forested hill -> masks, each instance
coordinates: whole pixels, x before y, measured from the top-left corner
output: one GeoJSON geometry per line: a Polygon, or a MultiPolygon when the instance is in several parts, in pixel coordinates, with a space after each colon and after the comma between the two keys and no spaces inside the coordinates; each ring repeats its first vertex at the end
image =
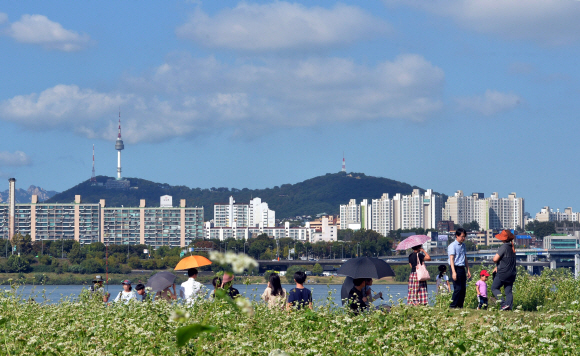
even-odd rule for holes
{"type": "MultiPolygon", "coordinates": [[[[98,203],[100,199],[106,199],[106,206],[139,206],[139,199],[146,199],[147,206],[159,206],[161,195],[172,195],[174,206],[178,206],[180,199],[187,199],[187,206],[203,206],[205,221],[213,218],[213,203],[227,203],[231,194],[238,203],[247,203],[253,197],[260,197],[263,202],[267,202],[270,208],[276,211],[276,218],[282,218],[293,217],[299,215],[315,215],[320,213],[339,214],[339,204],[347,204],[350,199],[356,199],[358,203],[363,199],[378,199],[384,193],[388,193],[392,196],[397,193],[410,194],[412,190],[418,187],[386,178],[367,176],[361,173],[351,173],[347,175],[343,173],[328,174],[294,184],[286,184],[272,188],[258,189],[213,188],[209,189],[193,188],[182,186],[172,186],[136,178],[127,178],[131,183],[132,190],[108,190],[101,186],[92,186],[88,180],[51,198],[46,202],[73,202],[75,195],[82,195],[82,203],[98,203]]],[[[97,180],[104,183],[110,177],[98,176],[97,180]]]]}

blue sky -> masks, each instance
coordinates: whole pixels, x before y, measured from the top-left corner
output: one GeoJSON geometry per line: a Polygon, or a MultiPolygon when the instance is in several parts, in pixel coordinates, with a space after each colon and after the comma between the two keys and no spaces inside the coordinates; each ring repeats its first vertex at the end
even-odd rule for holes
{"type": "Polygon", "coordinates": [[[509,194],[515,192],[526,199],[526,211],[534,214],[543,206],[580,209],[579,167],[576,163],[580,81],[577,63],[580,46],[580,2],[569,0],[483,0],[387,1],[357,2],[310,1],[296,2],[179,1],[175,2],[5,2],[0,5],[0,149],[0,178],[16,177],[20,188],[33,184],[59,192],[91,177],[91,145],[96,145],[96,174],[113,176],[116,172],[115,137],[119,105],[123,124],[123,175],[190,187],[261,188],[300,181],[340,169],[343,150],[349,171],[390,178],[449,194],[455,191],[509,194]]]}

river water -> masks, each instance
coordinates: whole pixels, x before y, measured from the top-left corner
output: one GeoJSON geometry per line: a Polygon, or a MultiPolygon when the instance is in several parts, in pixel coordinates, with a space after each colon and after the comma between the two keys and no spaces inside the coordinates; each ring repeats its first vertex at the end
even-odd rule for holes
{"type": "MultiPolygon", "coordinates": [[[[22,300],[27,300],[31,298],[38,302],[56,303],[68,299],[75,299],[86,286],[78,285],[55,285],[39,286],[25,285],[17,288],[16,293],[22,300]]],[[[341,285],[333,285],[317,284],[315,285],[305,285],[312,291],[314,303],[318,305],[323,304],[327,304],[330,300],[339,305],[341,304],[340,297],[341,285]]],[[[407,290],[407,285],[402,284],[382,285],[372,285],[374,293],[383,292],[383,295],[384,303],[393,304],[398,304],[399,298],[406,304],[407,290]]],[[[255,284],[253,285],[233,285],[239,292],[251,299],[258,300],[266,288],[266,284],[255,284]]],[[[122,285],[112,285],[107,288],[113,299],[122,289],[122,285]]],[[[428,285],[429,296],[433,296],[435,289],[435,285],[428,285]]],[[[283,286],[287,291],[294,287],[294,285],[284,284],[283,286]]],[[[10,290],[11,286],[0,286],[1,289],[10,290]]],[[[208,290],[214,289],[211,285],[205,285],[208,290]]],[[[381,304],[383,301],[378,301],[374,304],[381,304]]]]}

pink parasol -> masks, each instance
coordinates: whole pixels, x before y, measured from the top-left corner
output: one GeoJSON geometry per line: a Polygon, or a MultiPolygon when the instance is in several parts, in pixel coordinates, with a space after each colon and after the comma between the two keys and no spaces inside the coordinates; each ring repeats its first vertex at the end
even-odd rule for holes
{"type": "Polygon", "coordinates": [[[430,237],[426,235],[413,235],[409,237],[400,242],[397,247],[396,250],[404,250],[409,249],[415,246],[421,245],[430,240],[430,237]]]}

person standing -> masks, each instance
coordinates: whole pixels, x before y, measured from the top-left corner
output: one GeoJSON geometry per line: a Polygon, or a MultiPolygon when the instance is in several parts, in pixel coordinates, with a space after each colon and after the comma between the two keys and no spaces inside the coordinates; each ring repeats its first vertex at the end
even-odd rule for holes
{"type": "Polygon", "coordinates": [[[456,240],[449,245],[448,248],[449,263],[451,270],[454,289],[450,306],[450,308],[463,308],[466,293],[467,279],[471,278],[471,274],[469,269],[469,265],[466,256],[466,248],[464,243],[466,238],[466,230],[462,228],[458,228],[455,233],[456,240]]]}
{"type": "Polygon", "coordinates": [[[418,281],[416,270],[418,265],[431,260],[431,258],[427,252],[422,248],[422,245],[412,247],[413,251],[409,256],[409,264],[411,267],[411,271],[408,282],[408,292],[407,303],[410,305],[427,305],[428,303],[427,281],[418,281]]]}
{"type": "Polygon", "coordinates": [[[93,281],[92,280],[93,284],[89,289],[92,295],[97,295],[101,297],[103,301],[103,302],[107,303],[109,299],[110,295],[109,293],[104,290],[103,284],[104,280],[102,279],[101,275],[97,275],[93,281]]]}
{"type": "Polygon", "coordinates": [[[233,284],[235,277],[232,273],[225,272],[223,276],[223,280],[221,286],[221,287],[231,299],[234,299],[240,295],[239,291],[235,288],[234,289],[233,284]]]}
{"type": "Polygon", "coordinates": [[[124,280],[122,283],[123,289],[117,296],[114,300],[114,302],[125,302],[125,304],[127,304],[132,300],[137,300],[136,295],[136,294],[132,289],[130,280],[124,280]]]}
{"type": "Polygon", "coordinates": [[[512,288],[516,278],[517,273],[516,268],[516,259],[515,248],[513,244],[515,237],[509,230],[504,230],[495,236],[499,240],[504,242],[499,248],[497,253],[493,258],[493,262],[497,264],[493,272],[496,274],[491,287],[493,295],[497,298],[497,302],[501,304],[501,310],[511,310],[513,306],[513,299],[512,288]],[[502,299],[501,287],[504,287],[504,291],[506,296],[505,300],[502,299]]]}
{"type": "MultiPolygon", "coordinates": [[[[135,290],[136,288],[137,296],[138,294],[141,298],[140,301],[143,302],[144,302],[147,300],[148,296],[145,285],[141,283],[139,283],[138,285],[137,283],[135,290]]],[[[136,298],[139,300],[139,297],[136,298]]]]}
{"type": "Polygon", "coordinates": [[[280,279],[278,273],[272,273],[269,278],[268,286],[263,293],[261,297],[268,305],[269,309],[276,309],[280,310],[284,309],[285,305],[286,295],[286,290],[282,287],[280,279]]]}
{"type": "Polygon", "coordinates": [[[449,279],[446,273],[447,269],[447,265],[439,265],[438,267],[439,273],[436,279],[436,284],[437,294],[451,292],[450,286],[449,279]]]}
{"type": "Polygon", "coordinates": [[[158,291],[155,296],[155,300],[162,300],[169,301],[176,300],[177,298],[175,284],[171,284],[173,285],[167,287],[163,290],[162,291],[158,291]],[[171,288],[172,286],[173,292],[171,292],[171,288]]]}
{"type": "Polygon", "coordinates": [[[195,300],[202,292],[203,285],[195,280],[198,274],[197,268],[189,268],[188,271],[188,280],[182,283],[180,287],[179,294],[182,299],[184,299],[186,304],[191,305],[195,302],[195,300]]]}
{"type": "Polygon", "coordinates": [[[489,276],[490,276],[487,270],[482,270],[480,273],[480,280],[476,282],[476,291],[478,299],[478,305],[477,310],[483,309],[487,309],[488,305],[487,287],[487,283],[486,283],[489,276]]]}
{"type": "Polygon", "coordinates": [[[366,278],[357,278],[352,280],[354,285],[349,292],[348,298],[348,302],[350,310],[356,315],[365,310],[368,309],[368,303],[367,305],[368,300],[366,296],[364,295],[363,290],[366,285],[366,278]]]}
{"type": "Polygon", "coordinates": [[[304,309],[307,307],[311,310],[313,309],[312,296],[310,289],[304,287],[304,283],[306,280],[306,276],[305,272],[301,271],[297,271],[294,275],[294,279],[296,283],[296,287],[292,289],[288,292],[287,305],[287,310],[297,309],[296,310],[304,309]]]}

